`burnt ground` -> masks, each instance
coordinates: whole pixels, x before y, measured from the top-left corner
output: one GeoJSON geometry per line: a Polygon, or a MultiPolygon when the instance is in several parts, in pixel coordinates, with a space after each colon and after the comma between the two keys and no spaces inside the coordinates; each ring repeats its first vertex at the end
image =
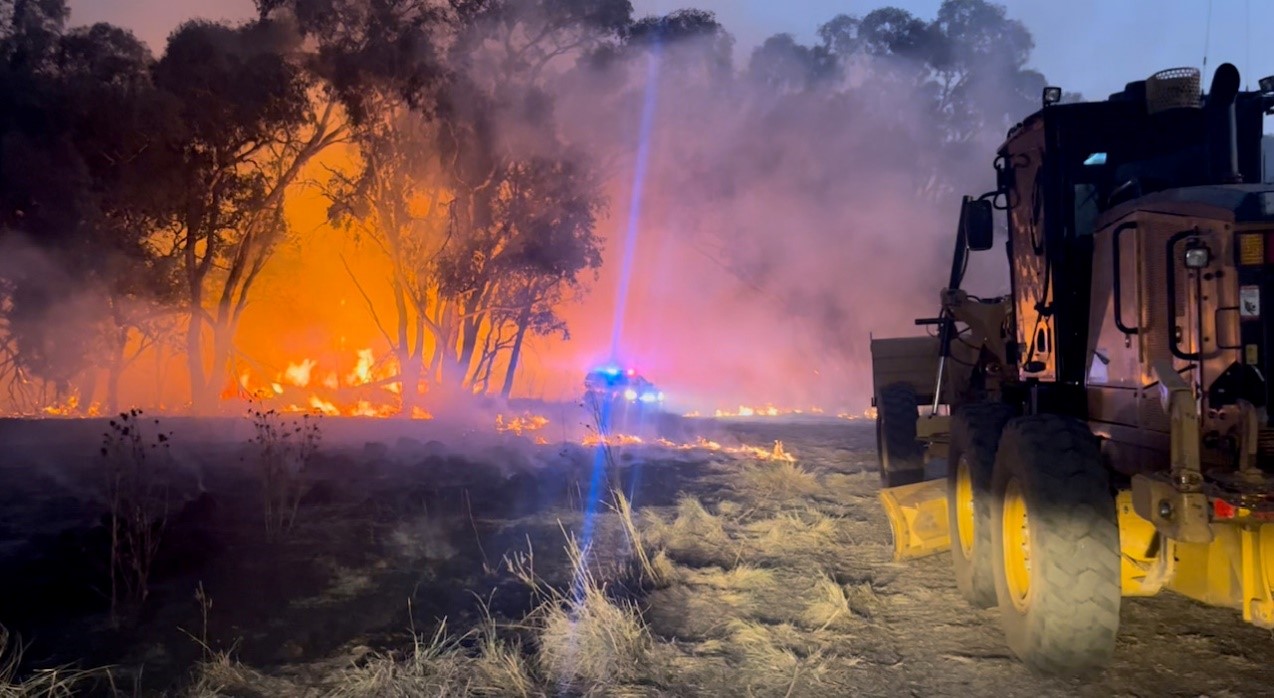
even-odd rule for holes
{"type": "Polygon", "coordinates": [[[0,422],[0,622],[26,644],[21,674],[70,663],[92,670],[72,691],[100,695],[767,695],[1268,696],[1274,683],[1274,634],[1244,624],[1236,611],[1207,607],[1171,594],[1125,601],[1116,662],[1107,672],[1081,681],[1039,677],[1012,660],[1002,644],[994,612],[969,609],[956,592],[946,555],[893,563],[888,525],[878,505],[873,431],[869,423],[752,421],[713,426],[711,442],[694,449],[640,444],[603,449],[562,441],[548,428],[549,445],[481,430],[337,420],[324,424],[324,444],[302,474],[308,486],[293,531],[278,542],[264,537],[257,449],[247,444],[251,425],[164,419],[173,436],[169,519],[145,603],[112,621],[107,599],[109,535],[101,523],[101,461],[97,453],[103,422],[0,422]],[[631,517],[620,516],[606,488],[591,517],[588,495],[598,463],[635,503],[631,517]],[[570,540],[588,544],[588,580],[574,576],[570,540]]]}

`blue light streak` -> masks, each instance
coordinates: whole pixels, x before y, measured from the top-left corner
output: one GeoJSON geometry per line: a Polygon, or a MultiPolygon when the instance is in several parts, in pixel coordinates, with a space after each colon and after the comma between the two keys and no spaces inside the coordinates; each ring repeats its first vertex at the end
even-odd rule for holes
{"type": "MultiPolygon", "coordinates": [[[[651,146],[651,137],[656,111],[661,52],[661,45],[657,40],[649,54],[643,108],[640,121],[633,182],[620,276],[617,289],[611,345],[611,357],[619,356],[634,261],[651,146]]],[[[611,400],[602,403],[597,413],[600,442],[596,448],[587,499],[584,503],[583,521],[580,542],[581,555],[580,569],[575,570],[571,597],[578,603],[582,602],[587,574],[586,570],[592,545],[597,513],[606,479],[609,446],[607,440],[612,434],[611,400]]]]}

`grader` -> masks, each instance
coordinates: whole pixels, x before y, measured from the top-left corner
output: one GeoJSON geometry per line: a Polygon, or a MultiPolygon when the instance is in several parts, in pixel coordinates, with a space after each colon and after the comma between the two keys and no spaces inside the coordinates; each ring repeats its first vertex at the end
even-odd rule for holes
{"type": "Polygon", "coordinates": [[[1045,88],[1042,108],[1012,129],[995,159],[996,189],[962,202],[950,281],[941,294],[939,316],[915,321],[933,329],[927,336],[871,340],[883,505],[889,515],[898,559],[949,551],[959,592],[975,607],[997,608],[1008,647],[1023,662],[1040,672],[1078,674],[1099,670],[1111,660],[1119,625],[1121,598],[1170,590],[1208,604],[1232,607],[1249,623],[1274,629],[1274,427],[1269,417],[1274,361],[1274,317],[1262,313],[1274,304],[1274,185],[1262,184],[1262,120],[1274,107],[1274,78],[1261,79],[1259,91],[1242,91],[1236,67],[1220,65],[1205,95],[1197,69],[1165,70],[1097,103],[1061,103],[1059,88],[1045,88]],[[1010,297],[982,299],[961,290],[970,253],[994,247],[996,210],[1004,211],[1010,297]]]}

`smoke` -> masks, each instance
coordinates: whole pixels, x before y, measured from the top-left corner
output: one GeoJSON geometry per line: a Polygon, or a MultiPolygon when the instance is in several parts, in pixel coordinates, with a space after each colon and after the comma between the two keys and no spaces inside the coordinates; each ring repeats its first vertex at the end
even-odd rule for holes
{"type": "MultiPolygon", "coordinates": [[[[612,313],[624,313],[620,353],[689,410],[772,403],[783,407],[862,411],[870,397],[869,337],[920,334],[912,319],[937,315],[938,291],[946,284],[961,193],[979,195],[993,186],[992,158],[1003,124],[986,126],[962,147],[949,147],[935,122],[933,95],[898,78],[917,74],[918,66],[900,58],[859,56],[835,79],[778,85],[760,75],[766,56],[756,56],[751,67],[724,75],[714,67],[719,43],[711,38],[685,40],[658,49],[659,72],[649,70],[650,53],[574,75],[560,85],[558,114],[564,131],[587,143],[600,161],[617,152],[609,189],[615,210],[602,229],[608,240],[604,277],[585,304],[569,312],[575,346],[541,348],[543,354],[563,357],[542,369],[566,374],[605,356],[612,313]],[[616,308],[634,173],[641,147],[649,147],[650,163],[636,216],[638,240],[627,304],[616,308]],[[653,89],[656,113],[648,142],[643,143],[639,125],[643,97],[653,89]],[[963,191],[934,184],[955,180],[963,191]]],[[[994,253],[985,253],[968,275],[976,291],[994,295],[1007,292],[1006,264],[994,253]]],[[[978,91],[986,113],[1008,113],[1014,106],[990,89],[978,91]]]]}
{"type": "MultiPolygon", "coordinates": [[[[605,262],[595,283],[585,270],[586,292],[558,309],[571,335],[528,336],[513,396],[574,401],[590,364],[617,358],[635,366],[684,411],[763,405],[862,412],[870,397],[869,337],[918,334],[911,320],[936,314],[938,291],[945,285],[961,194],[982,194],[993,186],[992,158],[1006,127],[1024,114],[1038,75],[1020,69],[1031,43],[993,11],[963,29],[968,51],[941,45],[920,58],[880,48],[882,33],[842,51],[852,21],[834,20],[821,45],[802,46],[788,36],[769,39],[746,61],[734,61],[734,40],[707,15],[690,13],[617,29],[621,39],[590,40],[586,30],[559,27],[543,65],[513,80],[502,42],[438,43],[456,80],[443,105],[484,144],[473,149],[475,169],[494,151],[518,157],[574,160],[600,183],[609,207],[599,223],[605,262]]],[[[250,373],[254,390],[282,383],[280,399],[305,406],[308,395],[350,373],[368,346],[382,364],[393,353],[368,308],[392,309],[387,262],[326,220],[330,201],[309,184],[288,191],[286,215],[294,236],[265,267],[237,330],[235,364],[250,373]],[[293,386],[282,378],[288,365],[317,364],[309,386],[293,386]]],[[[10,249],[0,251],[0,279],[40,277],[47,298],[30,300],[29,331],[15,335],[22,308],[0,306],[0,349],[21,335],[41,342],[23,360],[51,356],[48,378],[69,382],[51,366],[103,369],[105,349],[84,343],[110,331],[100,299],[119,297],[49,261],[10,249]]],[[[179,341],[159,352],[149,349],[128,368],[120,404],[183,405],[190,399],[179,341]]],[[[1006,266],[998,253],[984,253],[971,264],[969,291],[996,296],[1006,291],[1006,266]]],[[[326,151],[301,178],[307,184],[358,166],[354,145],[326,151]]],[[[487,418],[461,406],[468,398],[430,386],[431,403],[480,423],[487,418]]],[[[524,5],[515,41],[535,36],[548,20],[530,16],[524,5]]],[[[920,27],[923,38],[942,22],[899,22],[891,15],[875,28],[920,27]]],[[[146,317],[170,298],[121,313],[146,317]]],[[[137,329],[126,344],[130,357],[144,339],[137,329]]],[[[426,151],[413,166],[445,159],[426,151]]],[[[3,302],[19,300],[0,287],[3,302]]],[[[946,5],[982,8],[977,2],[946,5]]]]}

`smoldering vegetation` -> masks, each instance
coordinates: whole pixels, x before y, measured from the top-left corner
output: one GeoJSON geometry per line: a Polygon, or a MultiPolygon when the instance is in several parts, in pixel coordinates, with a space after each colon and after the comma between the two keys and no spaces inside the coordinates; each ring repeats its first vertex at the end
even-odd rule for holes
{"type": "Polygon", "coordinates": [[[0,380],[6,412],[107,413],[131,404],[216,413],[229,397],[252,396],[330,407],[331,413],[436,411],[460,394],[572,394],[583,362],[616,351],[641,361],[679,393],[726,403],[760,399],[796,405],[859,408],[867,332],[901,332],[941,285],[959,195],[989,189],[992,152],[1007,127],[1033,109],[1045,79],[1030,68],[1031,33],[1000,6],[980,0],[949,0],[930,18],[889,7],[827,19],[811,45],[778,34],[736,62],[734,39],[712,14],[688,8],[665,16],[637,17],[627,0],[369,3],[359,0],[262,0],[259,17],[238,27],[196,20],[177,28],[156,56],[119,26],[74,27],[62,3],[20,3],[3,27],[3,209],[0,213],[0,380]],[[357,384],[344,380],[355,362],[350,336],[369,345],[375,368],[357,384]],[[282,382],[285,369],[338,354],[305,386],[282,382]]]}

